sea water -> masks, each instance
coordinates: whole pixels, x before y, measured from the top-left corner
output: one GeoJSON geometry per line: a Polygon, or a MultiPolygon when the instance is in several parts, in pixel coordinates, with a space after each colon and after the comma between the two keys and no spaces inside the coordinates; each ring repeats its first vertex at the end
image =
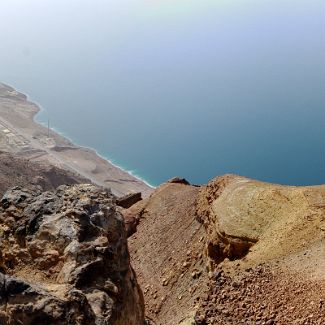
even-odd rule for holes
{"type": "Polygon", "coordinates": [[[71,0],[67,1],[5,0],[0,3],[0,81],[11,85],[26,93],[44,108],[36,120],[47,124],[48,118],[52,126],[80,145],[91,147],[117,164],[156,185],[175,175],[183,176],[194,183],[204,183],[214,176],[226,173],[235,173],[263,180],[288,184],[314,184],[325,183],[325,2],[316,0],[205,0],[71,0]]]}

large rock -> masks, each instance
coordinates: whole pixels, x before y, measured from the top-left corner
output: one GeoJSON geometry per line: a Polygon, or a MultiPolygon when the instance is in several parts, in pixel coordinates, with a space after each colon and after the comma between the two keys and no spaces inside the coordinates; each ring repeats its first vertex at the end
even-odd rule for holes
{"type": "Polygon", "coordinates": [[[119,198],[117,198],[116,203],[117,205],[126,209],[129,208],[136,203],[142,200],[142,194],[139,192],[135,193],[131,193],[119,198]]]}
{"type": "Polygon", "coordinates": [[[1,250],[0,263],[0,324],[60,324],[98,324],[136,325],[144,323],[144,306],[143,297],[134,273],[130,265],[124,221],[120,213],[116,211],[114,202],[115,198],[108,192],[91,185],[78,185],[70,187],[62,186],[55,192],[34,192],[16,187],[5,194],[0,205],[0,246],[1,250]]]}

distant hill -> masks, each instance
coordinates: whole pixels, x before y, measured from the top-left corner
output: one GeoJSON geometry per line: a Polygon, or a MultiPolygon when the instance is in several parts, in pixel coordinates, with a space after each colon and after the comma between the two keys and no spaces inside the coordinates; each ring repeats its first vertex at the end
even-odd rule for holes
{"type": "Polygon", "coordinates": [[[69,185],[83,183],[89,183],[89,180],[65,170],[60,169],[50,165],[33,162],[12,154],[0,151],[0,196],[2,196],[6,190],[14,186],[24,186],[39,185],[45,190],[49,190],[54,189],[59,186],[65,184],[69,185]]]}

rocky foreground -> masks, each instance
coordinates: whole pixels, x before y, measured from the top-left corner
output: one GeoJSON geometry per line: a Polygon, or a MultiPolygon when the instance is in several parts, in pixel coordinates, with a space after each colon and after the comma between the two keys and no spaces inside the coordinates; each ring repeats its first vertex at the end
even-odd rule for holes
{"type": "Polygon", "coordinates": [[[301,187],[293,187],[264,183],[233,175],[227,175],[213,180],[206,186],[197,187],[175,180],[158,188],[148,199],[138,203],[124,212],[126,219],[138,220],[139,224],[137,231],[129,240],[132,262],[137,273],[139,282],[144,291],[146,306],[146,312],[152,324],[166,325],[181,324],[216,324],[220,325],[255,324],[325,324],[325,186],[301,187]]]}
{"type": "Polygon", "coordinates": [[[127,325],[144,323],[144,308],[142,292],[138,286],[135,274],[130,265],[126,233],[122,216],[116,209],[113,196],[108,192],[90,185],[76,185],[74,186],[61,186],[54,192],[37,192],[25,189],[15,188],[6,193],[0,202],[0,246],[1,250],[0,265],[0,323],[13,325],[24,324],[85,324],[112,324],[127,325]]]}
{"type": "MultiPolygon", "coordinates": [[[[139,193],[117,198],[108,191],[93,185],[62,185],[53,191],[52,173],[42,173],[42,184],[35,184],[32,165],[27,174],[19,169],[19,185],[30,186],[10,188],[4,195],[0,203],[0,324],[31,324],[172,325],[303,324],[325,324],[325,186],[293,187],[265,183],[233,175],[228,175],[214,179],[206,186],[193,186],[183,179],[176,178],[162,185],[143,201],[139,193]]],[[[70,182],[83,181],[69,177],[70,182]]],[[[2,167],[0,171],[10,173],[8,169],[2,167]]],[[[18,167],[27,161],[19,161],[18,167]]],[[[14,184],[14,180],[2,187],[14,184]]]]}

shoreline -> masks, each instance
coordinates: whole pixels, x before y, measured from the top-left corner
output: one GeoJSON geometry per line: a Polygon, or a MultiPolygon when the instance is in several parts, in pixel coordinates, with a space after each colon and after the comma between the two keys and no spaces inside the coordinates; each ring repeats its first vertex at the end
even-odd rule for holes
{"type": "Polygon", "coordinates": [[[57,130],[50,128],[51,132],[49,138],[47,135],[47,128],[41,121],[37,121],[36,118],[38,113],[45,110],[42,105],[33,100],[28,94],[23,93],[10,85],[0,82],[0,150],[17,153],[26,158],[33,160],[42,162],[46,161],[51,164],[61,168],[67,169],[88,179],[92,182],[100,186],[111,188],[113,193],[119,196],[132,192],[142,192],[144,197],[148,196],[156,188],[138,176],[114,163],[108,158],[98,153],[95,149],[79,145],[57,130]],[[5,142],[2,138],[6,138],[5,142]]]}
{"type": "MultiPolygon", "coordinates": [[[[131,171],[116,163],[115,163],[108,157],[99,153],[95,148],[85,146],[78,143],[77,141],[73,140],[62,131],[59,130],[55,128],[50,127],[50,130],[55,133],[65,138],[73,144],[81,148],[94,151],[96,155],[103,159],[108,161],[109,164],[126,172],[131,176],[136,178],[140,181],[144,183],[148,186],[153,189],[156,189],[156,187],[140,176],[135,174],[131,171]]],[[[43,127],[47,128],[46,123],[41,121],[37,121],[37,115],[42,112],[46,112],[46,110],[40,103],[35,100],[27,93],[7,83],[4,83],[0,81],[0,83],[13,89],[19,93],[25,96],[27,101],[32,103],[36,105],[39,109],[36,113],[33,118],[33,121],[38,124],[43,126],[43,127]]]]}
{"type": "MultiPolygon", "coordinates": [[[[148,186],[154,190],[156,187],[150,184],[150,183],[140,176],[136,175],[129,170],[115,163],[109,158],[101,154],[94,148],[85,146],[78,143],[77,141],[73,140],[66,135],[62,131],[58,130],[55,128],[50,127],[51,132],[55,133],[66,139],[76,146],[87,150],[92,151],[99,157],[105,160],[110,164],[115,167],[127,173],[131,176],[146,184],[148,186]]],[[[35,120],[35,118],[39,112],[37,113],[36,113],[34,118],[34,122],[46,128],[46,124],[40,121],[35,120]]],[[[37,106],[40,105],[32,100],[31,101],[32,103],[36,103],[37,106]]]]}

